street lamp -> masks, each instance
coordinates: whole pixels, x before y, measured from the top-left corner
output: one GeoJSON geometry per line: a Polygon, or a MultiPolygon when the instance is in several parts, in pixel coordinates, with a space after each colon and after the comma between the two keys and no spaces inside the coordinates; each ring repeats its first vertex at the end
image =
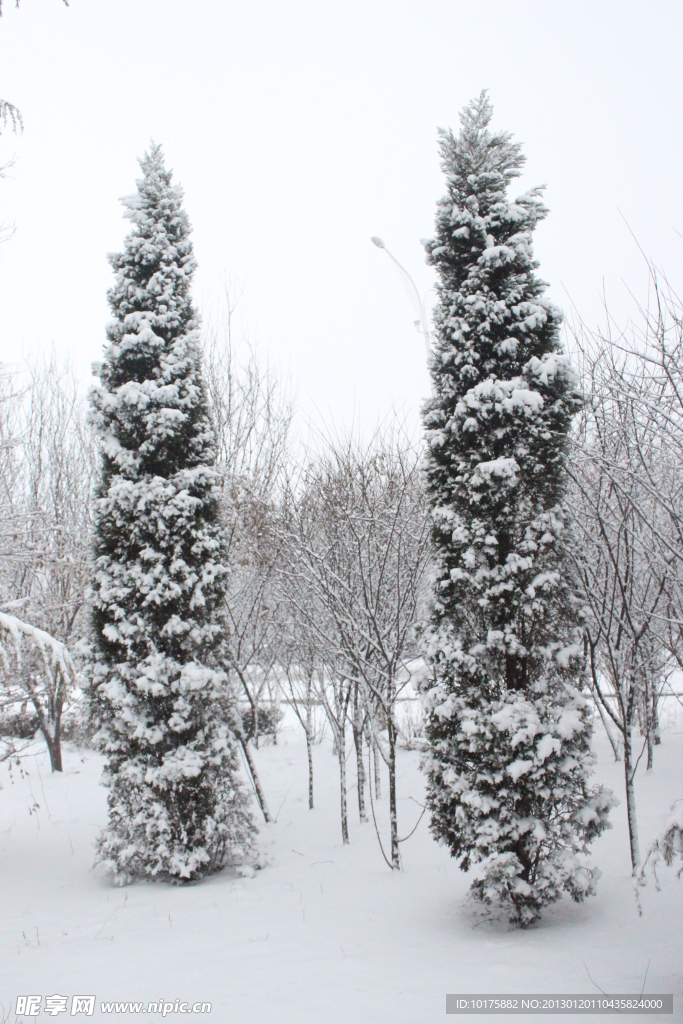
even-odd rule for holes
{"type": "Polygon", "coordinates": [[[416,321],[416,327],[419,323],[418,330],[424,335],[426,351],[428,358],[431,354],[431,344],[429,331],[422,298],[412,277],[402,265],[387,248],[383,240],[377,236],[371,236],[371,242],[378,248],[386,252],[387,254],[400,270],[411,285],[417,300],[420,317],[420,321],[416,321]]]}

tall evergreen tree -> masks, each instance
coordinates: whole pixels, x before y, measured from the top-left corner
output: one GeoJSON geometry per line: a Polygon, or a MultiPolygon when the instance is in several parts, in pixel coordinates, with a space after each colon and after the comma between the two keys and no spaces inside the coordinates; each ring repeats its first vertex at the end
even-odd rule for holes
{"type": "Polygon", "coordinates": [[[563,502],[567,433],[578,402],[572,370],[559,345],[560,311],[543,296],[545,285],[536,275],[530,234],[546,213],[537,188],[510,202],[506,191],[524,163],[520,147],[508,134],[489,131],[492,108],[484,92],[461,113],[461,133],[441,132],[440,150],[448,191],[437,207],[436,238],[426,242],[427,262],[437,268],[439,300],[435,316],[436,340],[431,361],[433,394],[423,410],[428,450],[426,467],[436,553],[436,585],[428,645],[432,676],[426,687],[428,749],[425,758],[432,832],[466,868],[478,865],[471,891],[482,902],[505,907],[512,922],[526,926],[566,890],[578,901],[592,891],[598,872],[583,865],[577,856],[606,827],[611,795],[589,787],[591,730],[586,702],[580,691],[581,644],[579,603],[572,592],[566,549],[568,534],[563,502]]]}
{"type": "Polygon", "coordinates": [[[217,708],[226,704],[226,680],[220,669],[221,630],[220,613],[226,587],[215,468],[215,439],[200,364],[197,314],[191,303],[190,288],[195,266],[188,218],[182,207],[182,188],[173,185],[159,146],[154,145],[142,160],[137,194],[122,200],[132,226],[122,253],[109,256],[117,280],[107,296],[114,318],[107,328],[108,345],[99,372],[101,386],[91,392],[92,415],[100,439],[102,475],[95,511],[95,585],[92,594],[94,647],[91,705],[99,746],[108,755],[104,779],[109,788],[109,824],[98,840],[98,857],[121,882],[142,876],[191,881],[221,868],[231,858],[243,857],[252,843],[253,827],[239,773],[234,735],[217,708]]]}

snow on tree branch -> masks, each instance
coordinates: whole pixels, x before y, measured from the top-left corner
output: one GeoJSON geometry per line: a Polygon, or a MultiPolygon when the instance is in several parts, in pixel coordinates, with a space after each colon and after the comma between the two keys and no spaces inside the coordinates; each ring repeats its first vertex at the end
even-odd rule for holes
{"type": "Polygon", "coordinates": [[[65,645],[43,630],[4,612],[0,612],[0,657],[7,674],[12,670],[7,655],[6,644],[11,645],[18,664],[21,665],[22,642],[23,638],[30,639],[40,651],[46,672],[52,677],[54,672],[66,684],[75,681],[76,671],[70,653],[65,645]]]}

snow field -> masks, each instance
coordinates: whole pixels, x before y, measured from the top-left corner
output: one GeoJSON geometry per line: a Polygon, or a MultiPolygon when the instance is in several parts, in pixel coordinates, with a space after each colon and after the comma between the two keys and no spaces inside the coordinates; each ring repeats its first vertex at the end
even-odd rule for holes
{"type": "MultiPolygon", "coordinates": [[[[21,994],[97,994],[96,1020],[140,1020],[139,1014],[100,1014],[100,1000],[211,1001],[213,1013],[200,1019],[227,1024],[347,1024],[425,1024],[445,1019],[445,992],[598,992],[639,992],[647,972],[646,991],[675,993],[675,1019],[683,1019],[683,966],[680,954],[683,884],[671,869],[661,872],[662,892],[649,883],[642,895],[643,917],[638,917],[631,878],[621,764],[615,764],[605,737],[597,735],[598,778],[613,788],[621,803],[611,814],[613,827],[593,844],[593,860],[603,871],[596,896],[579,906],[566,899],[545,911],[540,925],[523,932],[481,917],[466,899],[470,880],[429,836],[426,816],[402,849],[404,872],[391,874],[380,855],[372,821],[359,825],[353,783],[356,755],[348,754],[351,845],[341,847],[337,766],[328,737],[314,749],[316,809],[308,811],[304,733],[289,713],[275,745],[261,748],[256,757],[276,823],[260,823],[259,844],[269,863],[251,879],[229,870],[190,887],[144,882],[116,889],[100,869],[92,870],[95,836],[106,821],[106,792],[99,784],[101,756],[66,745],[64,775],[50,775],[47,754],[25,760],[24,775],[1,768],[0,815],[0,875],[2,882],[0,929],[0,1002],[7,1010],[21,994]]],[[[663,740],[649,777],[640,767],[636,781],[641,841],[645,849],[663,825],[672,802],[683,794],[683,718],[665,714],[663,740]]],[[[419,816],[424,789],[416,751],[398,752],[399,834],[407,835],[419,816]]],[[[385,776],[384,793],[376,808],[383,839],[389,836],[385,776]]]]}

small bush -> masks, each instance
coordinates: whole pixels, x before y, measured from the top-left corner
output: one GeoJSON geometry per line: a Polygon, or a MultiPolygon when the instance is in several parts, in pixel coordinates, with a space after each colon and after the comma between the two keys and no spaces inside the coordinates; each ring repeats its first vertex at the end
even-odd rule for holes
{"type": "MultiPolygon", "coordinates": [[[[279,725],[285,715],[277,705],[266,705],[258,708],[258,734],[259,738],[269,737],[272,741],[276,735],[279,725]]],[[[247,739],[252,739],[256,733],[253,708],[249,707],[241,712],[243,729],[247,739]]]]}

